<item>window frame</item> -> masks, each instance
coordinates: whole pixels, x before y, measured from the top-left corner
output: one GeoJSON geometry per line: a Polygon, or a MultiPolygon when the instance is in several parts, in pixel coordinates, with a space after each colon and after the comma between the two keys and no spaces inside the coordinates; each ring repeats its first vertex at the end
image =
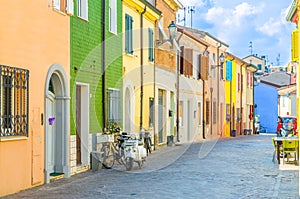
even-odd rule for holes
{"type": "Polygon", "coordinates": [[[109,0],[109,31],[114,34],[117,34],[117,8],[118,10],[117,0],[109,0]]]}
{"type": "Polygon", "coordinates": [[[77,15],[78,17],[87,21],[88,21],[88,0],[77,0],[77,15]]]}
{"type": "Polygon", "coordinates": [[[109,123],[112,122],[120,123],[121,121],[121,93],[120,89],[110,88],[108,88],[107,91],[107,118],[109,123]],[[118,95],[115,95],[116,94],[118,95]]]}
{"type": "Polygon", "coordinates": [[[0,102],[1,106],[0,113],[1,117],[0,118],[0,138],[7,138],[24,137],[28,137],[28,125],[29,103],[29,70],[13,67],[8,66],[0,65],[0,84],[1,88],[0,92],[1,96],[0,102]],[[8,77],[8,82],[6,81],[8,77]]]}

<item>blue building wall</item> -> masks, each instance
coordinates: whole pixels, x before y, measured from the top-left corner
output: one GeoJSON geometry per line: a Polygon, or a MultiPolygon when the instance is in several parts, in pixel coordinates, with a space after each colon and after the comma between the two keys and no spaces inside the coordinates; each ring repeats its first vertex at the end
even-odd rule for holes
{"type": "Polygon", "coordinates": [[[278,113],[278,93],[276,88],[267,85],[260,83],[262,84],[257,85],[254,90],[254,102],[257,106],[255,109],[255,116],[256,114],[260,115],[259,119],[260,121],[260,125],[266,128],[267,132],[276,132],[278,113]]]}

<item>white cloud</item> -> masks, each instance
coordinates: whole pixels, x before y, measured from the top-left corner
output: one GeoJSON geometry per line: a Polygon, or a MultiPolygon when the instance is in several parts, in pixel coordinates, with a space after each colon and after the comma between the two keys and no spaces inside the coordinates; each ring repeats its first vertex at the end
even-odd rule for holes
{"type": "Polygon", "coordinates": [[[266,35],[271,36],[275,35],[277,33],[281,32],[281,28],[282,24],[281,21],[278,21],[271,17],[271,18],[260,27],[257,28],[257,30],[266,35]]]}

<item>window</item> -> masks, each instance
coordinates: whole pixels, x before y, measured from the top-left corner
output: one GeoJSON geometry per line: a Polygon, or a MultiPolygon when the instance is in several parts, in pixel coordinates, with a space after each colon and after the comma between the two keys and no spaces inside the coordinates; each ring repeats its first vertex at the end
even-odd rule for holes
{"type": "Polygon", "coordinates": [[[112,122],[120,123],[121,121],[121,106],[120,108],[121,101],[120,90],[116,89],[108,89],[108,121],[109,123],[112,122]]]}
{"type": "Polygon", "coordinates": [[[109,31],[115,34],[117,34],[117,0],[110,0],[109,3],[109,31]]]}
{"type": "Polygon", "coordinates": [[[28,136],[28,99],[29,91],[28,93],[29,74],[28,70],[11,67],[0,65],[1,71],[0,75],[1,89],[1,117],[0,119],[1,123],[0,136],[28,136]]]}
{"type": "Polygon", "coordinates": [[[73,0],[53,0],[53,8],[58,11],[63,12],[68,14],[73,15],[73,9],[74,5],[73,4],[73,0]]]}
{"type": "Polygon", "coordinates": [[[153,127],[154,121],[154,98],[149,98],[149,108],[150,112],[149,117],[149,127],[153,127]]]}
{"type": "Polygon", "coordinates": [[[131,16],[127,14],[125,14],[125,52],[128,54],[133,54],[133,42],[132,38],[133,36],[132,27],[132,23],[133,21],[131,16]]]}
{"type": "Polygon", "coordinates": [[[82,18],[86,20],[88,20],[88,0],[77,0],[77,13],[78,17],[82,18]]]}
{"type": "Polygon", "coordinates": [[[148,30],[148,32],[149,46],[148,50],[149,54],[149,61],[152,62],[154,61],[154,56],[153,41],[153,31],[150,27],[148,30]]]}

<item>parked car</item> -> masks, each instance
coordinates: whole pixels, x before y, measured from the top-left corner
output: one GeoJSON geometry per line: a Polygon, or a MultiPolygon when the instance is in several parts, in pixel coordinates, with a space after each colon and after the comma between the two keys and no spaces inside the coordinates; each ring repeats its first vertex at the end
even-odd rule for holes
{"type": "Polygon", "coordinates": [[[286,116],[284,117],[278,117],[277,126],[277,135],[281,137],[281,136],[284,137],[288,136],[297,135],[297,118],[293,116],[286,116]]]}

